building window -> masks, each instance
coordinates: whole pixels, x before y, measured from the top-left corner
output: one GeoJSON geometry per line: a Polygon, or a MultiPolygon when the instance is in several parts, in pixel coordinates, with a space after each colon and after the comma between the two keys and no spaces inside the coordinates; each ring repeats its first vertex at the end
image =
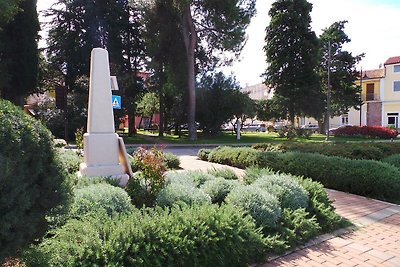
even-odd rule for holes
{"type": "Polygon", "coordinates": [[[388,113],[387,116],[387,122],[388,126],[395,126],[393,127],[398,128],[398,121],[399,113],[388,113]]]}
{"type": "Polygon", "coordinates": [[[400,65],[395,65],[393,68],[394,72],[400,72],[400,65]]]}
{"type": "Polygon", "coordinates": [[[398,92],[400,91],[400,81],[394,81],[393,86],[393,91],[398,92]]]}
{"type": "Polygon", "coordinates": [[[341,125],[347,125],[349,121],[348,118],[348,114],[343,114],[341,117],[341,125]]]}
{"type": "Polygon", "coordinates": [[[375,99],[374,94],[374,83],[368,83],[366,86],[366,101],[371,101],[375,99]]]}

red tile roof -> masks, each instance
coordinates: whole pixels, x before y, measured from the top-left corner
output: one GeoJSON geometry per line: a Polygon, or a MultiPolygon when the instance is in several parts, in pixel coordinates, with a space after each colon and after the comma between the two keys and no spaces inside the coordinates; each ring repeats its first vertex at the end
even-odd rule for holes
{"type": "Polygon", "coordinates": [[[362,78],[365,79],[372,79],[383,78],[384,76],[384,69],[376,69],[374,70],[367,70],[362,72],[362,78]]]}
{"type": "Polygon", "coordinates": [[[384,65],[388,65],[393,64],[400,63],[400,56],[395,56],[397,57],[391,57],[385,61],[387,62],[384,63],[384,65]]]}

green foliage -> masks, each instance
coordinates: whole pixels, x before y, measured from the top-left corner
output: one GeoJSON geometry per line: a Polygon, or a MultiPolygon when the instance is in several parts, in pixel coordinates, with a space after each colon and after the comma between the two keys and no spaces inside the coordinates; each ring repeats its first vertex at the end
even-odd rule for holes
{"type": "Polygon", "coordinates": [[[398,168],[400,168],[400,154],[396,154],[391,156],[390,156],[383,159],[382,162],[385,162],[390,164],[398,168]]]}
{"type": "Polygon", "coordinates": [[[320,116],[317,117],[323,118],[323,123],[325,126],[327,121],[326,114],[326,109],[327,105],[325,101],[327,93],[328,76],[327,73],[329,57],[329,49],[330,51],[330,65],[331,69],[330,76],[330,108],[331,116],[338,116],[348,112],[350,108],[359,108],[361,103],[361,99],[360,95],[361,91],[361,87],[356,85],[356,81],[359,77],[359,71],[356,69],[358,64],[364,55],[364,54],[353,56],[352,53],[344,50],[342,46],[350,43],[350,39],[344,31],[345,25],[348,21],[338,21],[324,29],[319,39],[320,41],[321,59],[317,70],[320,77],[321,85],[321,97],[323,110],[320,116]]]}
{"type": "Polygon", "coordinates": [[[308,178],[306,179],[298,177],[299,182],[308,193],[309,197],[309,202],[307,210],[308,212],[316,217],[318,223],[321,227],[324,232],[332,231],[340,226],[343,222],[340,216],[337,215],[334,211],[334,207],[333,207],[328,195],[321,183],[313,181],[308,178]]]}
{"type": "Polygon", "coordinates": [[[111,219],[79,221],[73,220],[54,232],[54,238],[45,239],[42,243],[32,249],[26,260],[30,266],[178,266],[246,266],[251,262],[263,260],[266,250],[270,247],[270,243],[256,227],[251,217],[245,216],[243,212],[231,206],[224,206],[204,205],[192,207],[175,207],[169,210],[153,210],[135,211],[129,215],[111,219]],[[40,255],[44,262],[34,262],[34,255],[40,255]]]}
{"type": "Polygon", "coordinates": [[[317,154],[294,152],[281,153],[265,152],[264,157],[264,164],[274,170],[301,176],[307,177],[320,182],[326,187],[365,196],[384,200],[395,201],[399,201],[400,179],[400,171],[395,167],[385,163],[368,160],[354,160],[336,157],[329,157],[317,154]]]}
{"type": "Polygon", "coordinates": [[[224,168],[217,168],[219,169],[213,168],[215,169],[208,170],[208,173],[216,177],[221,177],[228,180],[238,180],[238,176],[236,174],[232,169],[224,168]]]}
{"type": "Polygon", "coordinates": [[[294,1],[290,0],[280,0],[273,3],[269,13],[271,21],[266,30],[266,44],[264,48],[267,59],[268,67],[264,75],[266,84],[275,89],[273,100],[275,105],[282,117],[288,117],[293,124],[296,115],[312,115],[320,114],[321,110],[320,91],[319,80],[315,70],[318,64],[318,55],[319,51],[318,40],[310,25],[311,21],[310,15],[313,5],[305,0],[294,1]]]}
{"type": "Polygon", "coordinates": [[[227,165],[235,166],[236,167],[243,168],[251,166],[256,166],[262,163],[262,153],[254,149],[246,147],[241,147],[233,149],[229,147],[219,147],[212,150],[209,154],[208,159],[209,161],[227,165]]]}
{"type": "Polygon", "coordinates": [[[75,139],[76,145],[78,149],[83,149],[83,142],[84,128],[82,127],[77,129],[76,128],[75,135],[75,139]]]}
{"type": "Polygon", "coordinates": [[[166,165],[168,169],[179,169],[180,165],[180,159],[175,155],[171,153],[165,153],[163,154],[164,158],[165,165],[166,165]]]}
{"type": "Polygon", "coordinates": [[[239,181],[233,180],[228,180],[221,177],[214,178],[216,179],[206,181],[200,188],[207,194],[211,197],[211,202],[214,203],[222,204],[224,201],[228,193],[232,191],[234,188],[239,186],[240,185],[239,181]]]}
{"type": "Polygon", "coordinates": [[[280,204],[282,209],[288,208],[294,210],[302,208],[307,208],[309,200],[308,193],[292,176],[284,174],[271,174],[269,175],[263,175],[252,184],[253,187],[258,188],[265,190],[276,197],[280,204]]]}
{"type": "Polygon", "coordinates": [[[30,94],[38,91],[37,87],[38,81],[38,54],[37,38],[40,27],[38,19],[38,15],[36,9],[36,0],[31,0],[17,1],[14,0],[10,1],[1,1],[0,7],[6,8],[1,10],[0,21],[0,52],[0,94],[3,99],[7,99],[17,105],[22,107],[25,103],[25,98],[30,94]],[[7,20],[15,14],[14,19],[9,21],[6,25],[1,25],[1,21],[3,18],[3,13],[7,20]],[[2,3],[7,2],[7,4],[2,3]]]}
{"type": "Polygon", "coordinates": [[[268,175],[274,174],[274,173],[271,169],[267,168],[249,167],[250,168],[246,168],[244,177],[243,178],[244,182],[247,184],[251,184],[259,178],[263,176],[268,175]]]}
{"type": "Polygon", "coordinates": [[[162,189],[158,194],[156,200],[156,205],[163,207],[169,206],[170,207],[177,204],[185,203],[189,205],[200,205],[204,204],[211,203],[211,197],[202,190],[192,186],[187,183],[178,184],[180,183],[171,183],[162,189]]]}
{"type": "Polygon", "coordinates": [[[329,156],[336,156],[354,159],[365,159],[380,160],[394,154],[400,153],[400,143],[371,142],[343,143],[308,143],[288,142],[277,144],[266,143],[254,144],[252,147],[258,150],[264,151],[279,152],[296,151],[310,153],[317,153],[329,156]]]}
{"type": "Polygon", "coordinates": [[[18,6],[20,0],[10,0],[8,1],[1,1],[0,4],[0,10],[2,10],[2,12],[0,14],[0,29],[9,22],[18,11],[19,11],[18,6]]]}
{"type": "Polygon", "coordinates": [[[209,76],[205,75],[200,82],[199,88],[197,88],[197,97],[196,120],[200,123],[200,127],[204,133],[214,135],[221,131],[221,125],[226,122],[237,114],[251,116],[255,105],[254,101],[249,98],[248,94],[240,92],[240,87],[233,77],[225,77],[223,73],[220,72],[209,76]],[[239,106],[234,104],[240,102],[239,106]]]}
{"type": "Polygon", "coordinates": [[[203,148],[199,150],[197,155],[201,160],[208,161],[208,157],[209,153],[213,150],[209,149],[205,149],[203,148]]]}
{"type": "Polygon", "coordinates": [[[280,205],[277,199],[272,195],[264,190],[256,187],[246,186],[241,186],[235,188],[229,193],[225,199],[226,203],[234,205],[234,206],[242,209],[252,216],[255,220],[257,224],[262,227],[267,231],[271,231],[276,229],[278,221],[281,216],[281,212],[280,205]]]}
{"type": "Polygon", "coordinates": [[[1,219],[0,224],[0,262],[4,257],[17,254],[24,247],[34,240],[43,236],[47,229],[47,222],[45,216],[53,214],[63,206],[67,204],[70,194],[70,187],[68,183],[66,173],[54,147],[53,138],[48,130],[39,122],[33,118],[28,116],[8,101],[0,100],[0,198],[1,219]]]}
{"type": "Polygon", "coordinates": [[[145,93],[137,105],[137,112],[142,116],[146,117],[150,117],[157,112],[159,112],[160,108],[159,98],[157,96],[154,92],[147,92],[149,93],[145,93]]]}
{"type": "Polygon", "coordinates": [[[72,174],[77,174],[75,173],[79,171],[79,166],[81,162],[83,162],[82,158],[77,152],[72,150],[58,149],[60,159],[67,173],[72,174]]]}
{"type": "Polygon", "coordinates": [[[105,210],[106,214],[110,216],[116,213],[130,212],[132,209],[131,201],[126,191],[121,188],[116,187],[105,183],[97,183],[99,184],[94,184],[78,189],[74,190],[74,200],[71,206],[71,210],[70,215],[73,218],[81,218],[87,216],[87,215],[94,216],[101,210],[105,210]]]}
{"type": "Polygon", "coordinates": [[[289,246],[294,246],[298,244],[306,241],[316,236],[321,232],[321,228],[317,221],[315,217],[310,217],[310,214],[304,209],[298,209],[294,210],[288,209],[284,209],[282,213],[282,218],[281,225],[283,238],[287,242],[289,246]]]}

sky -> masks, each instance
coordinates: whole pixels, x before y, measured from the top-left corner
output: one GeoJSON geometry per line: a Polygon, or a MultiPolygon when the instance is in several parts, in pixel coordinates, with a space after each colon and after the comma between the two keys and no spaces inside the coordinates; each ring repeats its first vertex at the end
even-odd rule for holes
{"type": "MultiPolygon", "coordinates": [[[[347,20],[345,31],[352,41],[343,48],[357,55],[365,52],[365,56],[358,67],[365,70],[378,69],[389,57],[396,56],[400,56],[400,30],[398,29],[400,12],[400,0],[309,0],[313,5],[313,10],[311,14],[312,21],[311,26],[319,37],[323,29],[328,27],[336,21],[347,20]]],[[[265,29],[270,20],[268,12],[274,0],[257,0],[256,6],[257,14],[252,20],[247,30],[248,40],[238,60],[230,67],[224,69],[224,72],[228,74],[233,73],[242,86],[258,84],[262,82],[261,74],[266,70],[265,55],[263,50],[265,34],[265,29]]],[[[55,0],[38,0],[37,5],[38,11],[47,9],[55,0]]],[[[44,45],[43,39],[40,45],[44,45]]]]}

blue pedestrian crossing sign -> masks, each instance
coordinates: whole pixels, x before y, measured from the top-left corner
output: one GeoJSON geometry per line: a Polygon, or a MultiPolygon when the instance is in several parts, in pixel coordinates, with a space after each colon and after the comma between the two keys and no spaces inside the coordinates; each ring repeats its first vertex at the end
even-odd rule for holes
{"type": "Polygon", "coordinates": [[[112,105],[113,109],[121,109],[121,96],[116,95],[112,95],[112,105]]]}

